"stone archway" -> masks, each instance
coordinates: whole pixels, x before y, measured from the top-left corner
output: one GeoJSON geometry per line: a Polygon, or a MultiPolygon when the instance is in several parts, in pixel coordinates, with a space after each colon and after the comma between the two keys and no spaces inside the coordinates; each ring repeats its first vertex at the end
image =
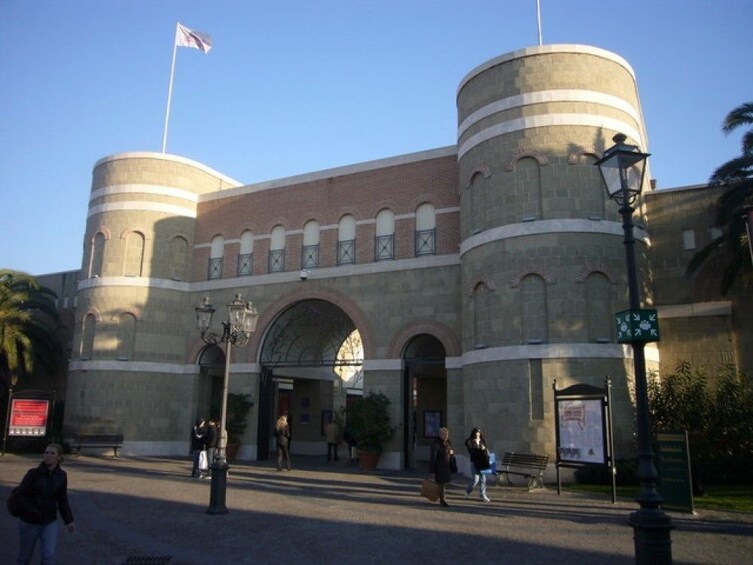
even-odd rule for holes
{"type": "Polygon", "coordinates": [[[402,353],[403,367],[403,417],[405,424],[404,428],[403,447],[405,468],[415,469],[423,465],[428,461],[430,448],[437,426],[446,426],[448,409],[447,392],[446,351],[441,341],[433,335],[424,333],[414,336],[406,345],[402,353]]]}
{"type": "Polygon", "coordinates": [[[338,356],[343,345],[356,328],[352,319],[336,304],[319,298],[300,300],[281,310],[267,328],[261,342],[259,360],[261,367],[259,398],[257,452],[259,459],[268,459],[271,451],[274,422],[283,410],[289,412],[294,450],[299,453],[316,454],[322,441],[321,424],[326,412],[346,404],[345,390],[334,371],[335,367],[343,364],[362,365],[364,357],[344,360],[338,356]]]}

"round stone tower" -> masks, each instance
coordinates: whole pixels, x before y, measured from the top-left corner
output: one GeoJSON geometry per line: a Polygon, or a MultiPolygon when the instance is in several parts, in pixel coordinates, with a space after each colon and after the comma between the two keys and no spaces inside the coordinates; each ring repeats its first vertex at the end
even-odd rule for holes
{"type": "MultiPolygon", "coordinates": [[[[466,422],[466,427],[485,426],[504,449],[554,453],[552,385],[562,388],[580,382],[603,387],[605,376],[611,376],[615,398],[614,422],[632,422],[629,394],[632,369],[628,349],[616,343],[613,314],[628,307],[623,234],[617,205],[609,201],[594,163],[612,143],[612,137],[620,131],[645,151],[647,145],[634,72],[623,58],[602,49],[578,45],[545,45],[512,52],[477,67],[462,80],[457,94],[459,182],[461,197],[461,247],[465,412],[480,415],[482,421],[466,422]]],[[[645,255],[648,243],[640,210],[636,214],[637,253],[643,282],[647,280],[645,255]]],[[[625,425],[616,442],[630,443],[632,426],[625,425]]]]}
{"type": "Polygon", "coordinates": [[[196,275],[193,271],[194,232],[199,194],[240,186],[237,182],[188,159],[157,153],[124,153],[104,158],[95,164],[86,227],[81,275],[77,297],[77,316],[66,401],[65,432],[69,438],[77,433],[124,433],[123,453],[183,453],[198,395],[202,394],[197,372],[186,374],[186,335],[175,328],[192,327],[193,307],[188,284],[196,275]]]}

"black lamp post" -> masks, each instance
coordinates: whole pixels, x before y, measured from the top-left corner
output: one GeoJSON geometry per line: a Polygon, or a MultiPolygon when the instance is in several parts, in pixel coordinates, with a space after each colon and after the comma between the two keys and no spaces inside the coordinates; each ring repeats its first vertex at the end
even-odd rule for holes
{"type": "Polygon", "coordinates": [[[18,381],[18,376],[14,373],[10,378],[8,389],[8,399],[7,406],[6,423],[4,431],[2,453],[3,458],[6,451],[7,444],[7,440],[11,418],[12,402],[13,393],[13,389],[16,385],[18,381]]]}
{"type": "MultiPolygon", "coordinates": [[[[636,499],[641,508],[630,515],[630,522],[634,530],[636,562],[640,564],[666,564],[672,562],[670,532],[672,528],[671,519],[660,507],[662,500],[657,490],[657,471],[655,466],[648,406],[648,398],[644,347],[646,339],[635,337],[629,340],[633,349],[637,412],[637,431],[639,466],[638,473],[641,489],[636,499]]],[[[632,218],[635,202],[642,190],[646,163],[649,154],[641,152],[637,146],[626,144],[626,135],[618,134],[612,138],[616,145],[606,150],[602,158],[595,163],[599,168],[609,197],[617,202],[623,220],[624,240],[626,255],[630,311],[637,314],[641,311],[632,218]]]]}
{"type": "Polygon", "coordinates": [[[744,214],[742,218],[745,223],[747,239],[748,243],[748,247],[751,258],[751,262],[753,265],[753,240],[751,239],[753,235],[753,204],[748,204],[744,206],[744,214]]]}
{"type": "Polygon", "coordinates": [[[211,467],[210,504],[206,511],[207,514],[225,514],[229,512],[226,506],[226,490],[228,466],[226,452],[227,441],[226,420],[231,346],[244,347],[257,327],[258,313],[251,303],[244,301],[238,293],[234,299],[228,306],[228,321],[222,322],[222,333],[209,330],[215,310],[206,296],[201,305],[195,308],[198,328],[203,342],[209,344],[225,343],[225,362],[222,392],[221,414],[219,446],[211,467]]]}

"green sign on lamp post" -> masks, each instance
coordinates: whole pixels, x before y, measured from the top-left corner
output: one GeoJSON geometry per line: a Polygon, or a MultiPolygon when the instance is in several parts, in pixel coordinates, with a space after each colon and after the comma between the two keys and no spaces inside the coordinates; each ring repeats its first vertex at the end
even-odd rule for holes
{"type": "Polygon", "coordinates": [[[637,309],[639,310],[626,310],[615,314],[617,330],[617,339],[618,343],[650,342],[660,341],[659,332],[657,310],[637,309]]]}

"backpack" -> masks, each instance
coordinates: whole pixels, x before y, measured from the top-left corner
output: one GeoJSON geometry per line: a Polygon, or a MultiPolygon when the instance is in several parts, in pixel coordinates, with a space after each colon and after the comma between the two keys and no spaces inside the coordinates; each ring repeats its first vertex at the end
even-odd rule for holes
{"type": "Polygon", "coordinates": [[[11,490],[7,498],[6,502],[6,506],[8,511],[11,516],[16,517],[20,517],[22,508],[21,501],[21,495],[20,486],[17,486],[11,490]]]}

